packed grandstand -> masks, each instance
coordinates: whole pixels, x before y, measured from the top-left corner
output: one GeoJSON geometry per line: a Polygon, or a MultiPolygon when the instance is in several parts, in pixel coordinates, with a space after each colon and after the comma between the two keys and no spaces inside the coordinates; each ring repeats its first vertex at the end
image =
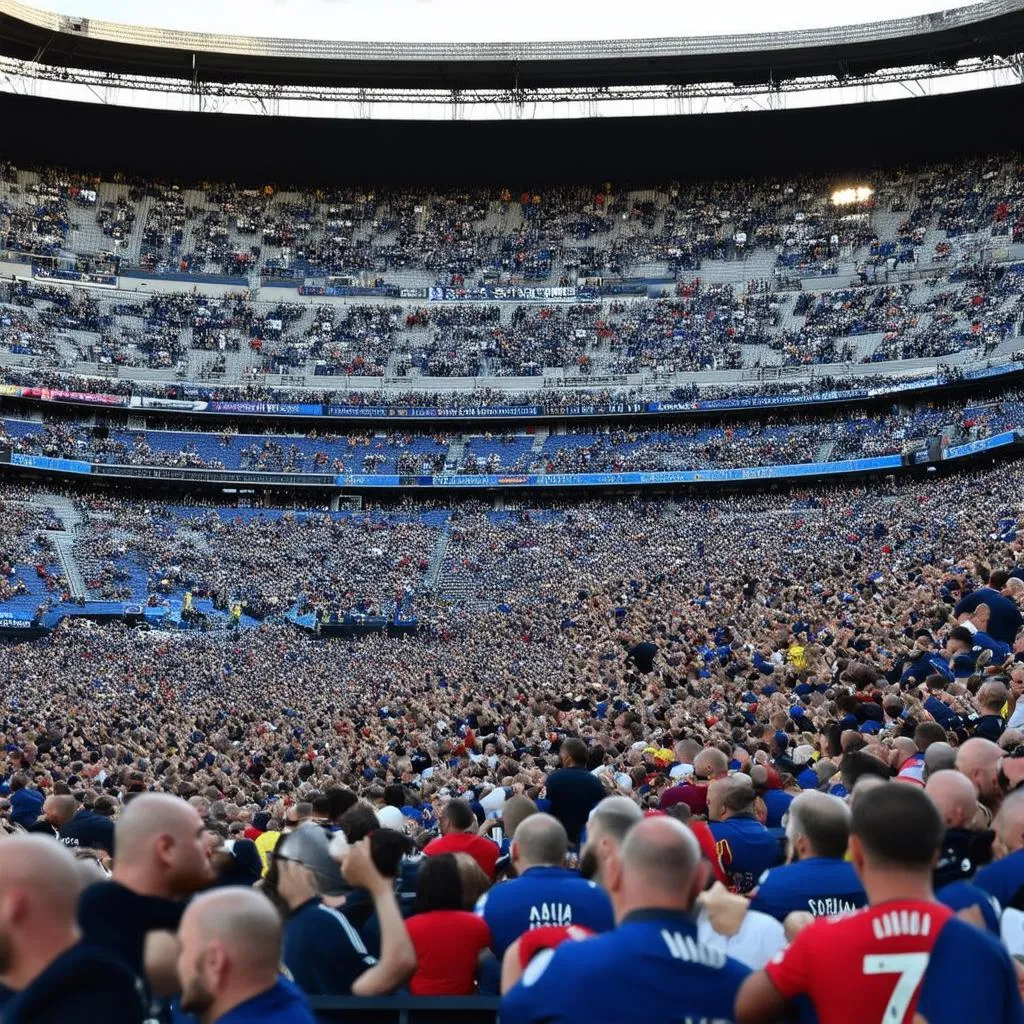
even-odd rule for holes
{"type": "MultiPolygon", "coordinates": [[[[1024,1022],[1024,414],[1024,161],[999,139],[975,138],[970,154],[789,174],[748,172],[708,181],[669,165],[655,181],[482,181],[474,186],[160,180],[137,168],[125,137],[120,172],[36,160],[0,137],[0,1017],[2,1024],[376,1021],[529,1022],[1024,1022]]],[[[110,60],[121,45],[77,22],[60,23],[50,59],[110,60]]],[[[32,33],[37,12],[0,0],[0,58],[32,33]]]]}

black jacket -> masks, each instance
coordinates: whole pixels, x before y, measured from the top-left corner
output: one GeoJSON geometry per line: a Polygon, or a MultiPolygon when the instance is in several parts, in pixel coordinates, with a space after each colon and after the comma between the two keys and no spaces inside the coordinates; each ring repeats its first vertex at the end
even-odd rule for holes
{"type": "Polygon", "coordinates": [[[65,1024],[69,1021],[102,1022],[106,1024],[141,1024],[147,1018],[147,1000],[143,984],[121,960],[102,949],[79,942],[59,957],[25,989],[18,993],[4,1006],[2,1016],[3,1024],[65,1024]]]}

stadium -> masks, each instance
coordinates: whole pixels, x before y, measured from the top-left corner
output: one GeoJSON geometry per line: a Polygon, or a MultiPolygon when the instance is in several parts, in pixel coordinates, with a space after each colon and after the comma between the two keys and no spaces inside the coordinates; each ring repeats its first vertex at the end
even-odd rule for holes
{"type": "Polygon", "coordinates": [[[132,24],[0,0],[0,676],[4,701],[0,805],[0,1020],[219,1021],[478,1021],[789,1020],[799,1005],[831,1021],[1020,1021],[1024,856],[1024,433],[1024,0],[999,0],[855,24],[706,34],[634,29],[491,42],[420,32],[414,7],[393,41],[245,34],[132,24]]]}

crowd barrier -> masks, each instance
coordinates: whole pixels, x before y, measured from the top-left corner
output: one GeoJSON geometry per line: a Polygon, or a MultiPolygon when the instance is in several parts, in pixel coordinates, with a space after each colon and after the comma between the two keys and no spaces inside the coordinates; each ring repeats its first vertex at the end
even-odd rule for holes
{"type": "MultiPolygon", "coordinates": [[[[753,481],[784,481],[896,470],[908,465],[908,456],[894,454],[862,459],[763,466],[671,471],[584,473],[537,473],[449,474],[425,476],[386,474],[316,474],[105,464],[12,452],[0,453],[0,462],[23,468],[61,474],[92,475],[96,477],[201,482],[215,484],[234,483],[355,489],[428,489],[563,488],[661,486],[684,484],[719,484],[753,481]]],[[[944,450],[943,461],[965,458],[1015,445],[1024,440],[1024,431],[1008,431],[944,450]]]]}
{"type": "Polygon", "coordinates": [[[1024,363],[1012,362],[959,373],[955,376],[937,374],[900,383],[870,386],[868,380],[863,387],[803,394],[742,396],[714,399],[632,401],[593,403],[554,407],[541,404],[500,405],[476,405],[449,407],[393,405],[349,405],[334,403],[211,400],[204,397],[201,389],[193,385],[178,386],[179,398],[120,395],[0,384],[0,396],[59,403],[215,415],[314,418],[405,420],[493,420],[589,418],[607,416],[654,416],[837,405],[911,395],[920,398],[932,389],[1004,378],[1007,387],[1016,377],[1024,377],[1024,363]]]}

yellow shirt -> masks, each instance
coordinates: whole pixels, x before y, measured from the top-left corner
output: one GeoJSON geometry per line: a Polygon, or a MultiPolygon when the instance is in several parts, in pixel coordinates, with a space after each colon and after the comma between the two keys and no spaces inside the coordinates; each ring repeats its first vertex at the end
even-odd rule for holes
{"type": "Polygon", "coordinates": [[[262,875],[265,876],[269,869],[269,854],[274,850],[282,835],[281,831],[264,831],[255,841],[255,845],[262,861],[262,875]]]}

